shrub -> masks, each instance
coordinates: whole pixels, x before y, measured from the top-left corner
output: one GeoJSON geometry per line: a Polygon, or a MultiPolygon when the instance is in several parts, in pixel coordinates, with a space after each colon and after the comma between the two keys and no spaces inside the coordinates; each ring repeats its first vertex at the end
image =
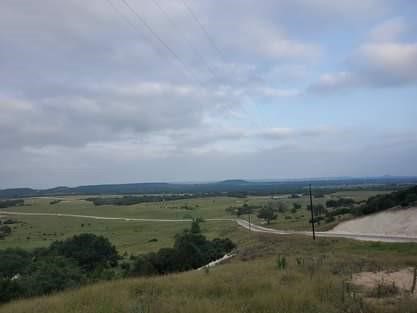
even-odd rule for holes
{"type": "Polygon", "coordinates": [[[51,245],[50,250],[54,253],[67,257],[76,261],[80,267],[87,271],[93,271],[96,267],[101,266],[105,267],[117,265],[117,260],[120,258],[115,248],[108,239],[101,236],[97,236],[93,234],[82,234],[80,235],[76,235],[64,241],[56,241],[51,245]]]}

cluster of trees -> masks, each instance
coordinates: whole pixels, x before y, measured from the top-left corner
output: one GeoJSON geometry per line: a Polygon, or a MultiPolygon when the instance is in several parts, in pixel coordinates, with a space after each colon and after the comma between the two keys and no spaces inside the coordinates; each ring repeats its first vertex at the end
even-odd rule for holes
{"type": "Polygon", "coordinates": [[[185,230],[176,236],[174,247],[161,249],[156,253],[151,253],[134,257],[124,261],[110,241],[104,237],[86,233],[74,236],[63,241],[56,241],[46,248],[39,248],[32,251],[27,251],[20,249],[10,249],[0,250],[0,303],[14,299],[48,294],[70,288],[76,288],[90,282],[130,276],[163,274],[188,270],[200,267],[212,261],[220,258],[235,248],[235,244],[228,239],[216,239],[209,241],[200,232],[199,220],[195,220],[189,230],[185,230]]]}
{"type": "Polygon", "coordinates": [[[194,198],[201,197],[201,195],[145,195],[143,196],[134,196],[112,197],[94,197],[88,198],[85,200],[93,202],[95,206],[106,205],[130,205],[142,203],[156,202],[160,202],[174,200],[179,200],[190,199],[194,198]]]}
{"type": "Polygon", "coordinates": [[[17,221],[10,219],[3,220],[5,221],[0,220],[0,240],[5,238],[5,237],[10,235],[12,232],[12,228],[8,225],[17,223],[17,221]]]}
{"type": "Polygon", "coordinates": [[[165,274],[175,272],[185,271],[198,268],[222,257],[226,254],[230,252],[235,248],[235,244],[229,239],[218,239],[208,240],[202,235],[198,221],[194,221],[190,230],[185,230],[181,233],[176,235],[174,248],[164,248],[155,253],[150,253],[136,257],[132,269],[129,269],[131,274],[142,276],[160,274],[165,274]]]}
{"type": "Polygon", "coordinates": [[[16,298],[26,297],[47,294],[69,288],[77,287],[87,282],[105,278],[113,277],[116,272],[111,270],[116,266],[119,258],[120,258],[115,248],[106,238],[92,234],[80,234],[64,241],[56,241],[47,248],[40,248],[33,251],[27,251],[20,249],[12,249],[0,250],[0,303],[16,298]]]}
{"type": "Polygon", "coordinates": [[[332,199],[327,201],[326,204],[327,207],[337,208],[340,207],[349,207],[353,206],[355,202],[353,199],[349,198],[340,198],[336,200],[332,199]]]}
{"type": "Polygon", "coordinates": [[[15,199],[17,200],[0,200],[0,208],[5,208],[9,207],[18,206],[24,205],[24,200],[20,199],[15,199]]]}
{"type": "MultiPolygon", "coordinates": [[[[256,214],[258,218],[265,220],[266,223],[269,224],[278,217],[278,213],[284,213],[288,211],[288,205],[284,202],[271,201],[267,203],[262,206],[258,206],[250,205],[246,203],[239,207],[232,207],[226,208],[226,211],[231,214],[235,215],[239,217],[243,215],[256,214]]],[[[292,213],[294,213],[303,207],[300,203],[293,203],[291,210],[292,213]]]]}
{"type": "Polygon", "coordinates": [[[371,197],[364,203],[360,205],[355,205],[348,199],[339,199],[337,203],[340,206],[335,206],[335,209],[326,213],[329,219],[334,219],[334,216],[346,214],[352,214],[356,216],[366,215],[382,211],[398,206],[405,207],[413,205],[417,203],[417,186],[413,186],[413,187],[406,189],[382,195],[378,195],[371,197]]]}
{"type": "Polygon", "coordinates": [[[364,205],[360,206],[355,209],[353,213],[357,215],[363,215],[370,214],[385,210],[393,207],[398,206],[406,207],[417,203],[417,185],[410,188],[398,191],[388,194],[374,196],[369,198],[364,205]]]}
{"type": "Polygon", "coordinates": [[[236,207],[230,207],[226,208],[226,212],[237,216],[238,217],[242,216],[243,215],[253,214],[253,212],[258,208],[255,206],[253,206],[246,203],[245,202],[242,206],[236,207]]]}

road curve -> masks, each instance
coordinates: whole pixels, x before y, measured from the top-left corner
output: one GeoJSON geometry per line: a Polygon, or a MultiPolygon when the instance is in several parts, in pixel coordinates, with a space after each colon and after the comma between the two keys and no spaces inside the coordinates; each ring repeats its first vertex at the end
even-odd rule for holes
{"type": "MultiPolygon", "coordinates": [[[[10,215],[33,216],[50,216],[65,217],[82,218],[100,220],[111,220],[130,221],[153,222],[192,222],[192,219],[161,219],[141,218],[119,217],[107,217],[99,216],[85,215],[73,214],[53,213],[31,212],[4,211],[0,210],[0,215],[10,215]]],[[[211,219],[203,219],[206,221],[235,221],[235,219],[230,219],[215,218],[211,219]]]]}
{"type": "MultiPolygon", "coordinates": [[[[109,217],[85,215],[73,214],[52,213],[32,212],[26,212],[4,211],[0,210],[0,215],[11,215],[34,216],[54,216],[63,217],[82,218],[98,220],[113,220],[128,221],[151,222],[192,222],[192,219],[161,219],[139,218],[117,217],[109,217]]],[[[316,232],[316,237],[322,237],[345,238],[366,241],[397,242],[417,242],[417,237],[413,236],[399,236],[380,234],[351,233],[345,232],[340,232],[328,231],[326,232],[316,232]]],[[[258,225],[252,223],[249,225],[248,221],[241,219],[213,218],[211,219],[203,219],[206,221],[227,221],[235,222],[240,226],[251,231],[256,232],[266,233],[280,235],[299,235],[312,236],[311,232],[305,231],[292,231],[278,230],[258,225]]]]}
{"type": "MultiPolygon", "coordinates": [[[[343,238],[366,241],[396,242],[417,242],[417,237],[413,236],[409,236],[403,235],[404,236],[379,234],[361,233],[335,232],[333,231],[329,231],[325,232],[316,232],[316,237],[343,238]]],[[[288,231],[278,230],[257,225],[251,223],[250,226],[247,220],[237,219],[236,222],[241,226],[251,231],[281,235],[299,235],[312,236],[312,231],[288,231]]]]}

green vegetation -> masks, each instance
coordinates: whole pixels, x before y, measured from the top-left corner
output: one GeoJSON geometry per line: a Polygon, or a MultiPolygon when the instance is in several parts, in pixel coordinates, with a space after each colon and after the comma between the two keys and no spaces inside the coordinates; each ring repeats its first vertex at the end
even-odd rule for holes
{"type": "Polygon", "coordinates": [[[349,198],[340,198],[336,200],[329,200],[326,202],[326,206],[336,208],[346,206],[351,206],[355,203],[353,199],[349,198]]]}
{"type": "MultiPolygon", "coordinates": [[[[321,239],[315,242],[303,237],[285,237],[251,233],[238,229],[234,235],[238,237],[239,255],[227,263],[206,271],[192,271],[178,274],[118,280],[96,284],[46,297],[21,300],[0,306],[0,313],[87,313],[178,312],[184,313],[276,312],[301,313],[322,312],[330,313],[349,312],[379,313],[416,312],[417,300],[400,291],[388,290],[383,286],[378,290],[364,290],[350,283],[351,274],[366,271],[393,270],[416,263],[415,253],[417,249],[417,244],[412,244],[413,248],[407,252],[406,245],[398,251],[368,250],[370,243],[336,239],[321,239]]],[[[395,244],[401,248],[404,244],[395,244]]],[[[379,244],[382,246],[394,244],[379,244]]]]}
{"type": "Polygon", "coordinates": [[[103,205],[118,205],[116,206],[125,205],[130,205],[142,203],[157,202],[169,201],[178,200],[198,198],[204,197],[201,195],[166,195],[162,196],[152,195],[144,195],[142,196],[134,196],[112,197],[98,197],[86,198],[85,200],[93,202],[96,206],[103,205]]]}
{"type": "Polygon", "coordinates": [[[5,208],[10,207],[19,206],[24,204],[24,200],[20,199],[16,199],[18,200],[0,200],[0,208],[5,208]]]}
{"type": "Polygon", "coordinates": [[[12,249],[0,250],[0,302],[5,302],[15,298],[26,297],[47,294],[69,288],[78,287],[86,282],[109,277],[115,276],[115,272],[106,272],[106,269],[116,266],[119,257],[115,249],[107,239],[90,234],[82,234],[61,242],[56,242],[46,249],[37,249],[31,252],[18,249],[12,249]]]}
{"type": "Polygon", "coordinates": [[[369,214],[381,211],[397,206],[407,207],[407,206],[415,204],[417,201],[417,186],[413,186],[415,187],[394,192],[390,194],[383,195],[379,195],[372,197],[367,200],[365,205],[360,207],[356,212],[356,215],[369,214]]]}
{"type": "Polygon", "coordinates": [[[211,241],[207,240],[201,233],[198,221],[194,221],[190,230],[185,230],[181,233],[176,235],[174,247],[161,249],[156,253],[151,253],[137,257],[134,263],[132,273],[136,275],[142,275],[165,274],[175,272],[185,271],[198,268],[213,261],[222,257],[227,253],[231,252],[236,246],[230,239],[222,239],[216,238],[211,241]]]}
{"type": "Polygon", "coordinates": [[[258,218],[264,219],[267,224],[269,225],[271,221],[277,219],[277,215],[275,210],[271,207],[270,206],[268,207],[264,207],[260,209],[257,215],[258,218]]]}
{"type": "Polygon", "coordinates": [[[135,257],[131,257],[134,261],[132,271],[129,263],[122,263],[120,268],[116,268],[121,257],[114,246],[106,238],[92,234],[81,234],[65,240],[52,243],[48,248],[40,248],[30,252],[18,249],[12,249],[0,250],[0,302],[6,302],[12,299],[46,294],[70,288],[78,287],[86,283],[134,275],[153,275],[184,271],[200,267],[223,256],[236,247],[230,239],[216,239],[209,241],[202,235],[198,221],[193,221],[190,230],[185,230],[176,236],[174,248],[164,248],[155,253],[151,253],[135,257]]]}

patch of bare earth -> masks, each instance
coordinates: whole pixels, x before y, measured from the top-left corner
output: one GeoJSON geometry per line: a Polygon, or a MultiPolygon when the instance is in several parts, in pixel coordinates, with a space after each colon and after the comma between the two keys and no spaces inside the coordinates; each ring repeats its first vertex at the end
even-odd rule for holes
{"type": "Polygon", "coordinates": [[[413,208],[401,209],[394,208],[386,211],[355,219],[345,222],[343,222],[336,226],[332,231],[336,232],[370,234],[376,234],[398,236],[417,236],[417,207],[411,207],[413,208]]]}
{"type": "MultiPolygon", "coordinates": [[[[406,268],[398,271],[394,271],[390,272],[386,271],[376,272],[364,272],[353,274],[352,279],[352,284],[365,289],[370,296],[379,297],[384,297],[395,296],[399,293],[411,293],[415,279],[416,271],[412,268],[406,268]]],[[[413,296],[417,298],[417,290],[414,289],[413,296]]]]}

